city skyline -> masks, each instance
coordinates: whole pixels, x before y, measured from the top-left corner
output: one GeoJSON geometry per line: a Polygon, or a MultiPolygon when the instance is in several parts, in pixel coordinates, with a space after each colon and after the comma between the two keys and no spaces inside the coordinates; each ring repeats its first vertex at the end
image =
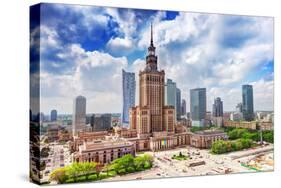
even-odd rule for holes
{"type": "MultiPolygon", "coordinates": [[[[242,97],[241,85],[249,84],[253,85],[255,111],[262,110],[273,110],[273,19],[266,17],[253,17],[195,13],[183,13],[167,11],[150,11],[130,9],[121,9],[65,5],[56,5],[44,4],[45,8],[42,12],[42,21],[40,29],[41,39],[41,83],[42,113],[47,114],[54,108],[61,114],[72,114],[72,99],[79,95],[87,97],[87,113],[121,113],[122,105],[122,69],[137,74],[139,69],[145,65],[145,55],[150,23],[146,20],[152,20],[154,27],[154,40],[156,45],[160,68],[166,70],[166,77],[171,79],[177,83],[177,87],[181,90],[182,98],[186,99],[187,111],[190,111],[189,90],[198,87],[203,87],[207,89],[207,110],[211,111],[214,98],[219,97],[224,101],[224,111],[234,111],[236,104],[242,102],[242,97]],[[184,22],[187,27],[177,27],[184,22]],[[61,18],[66,16],[68,19],[53,19],[57,17],[61,18]],[[90,15],[101,15],[96,18],[90,15]],[[128,24],[128,17],[132,24],[128,24]],[[177,60],[173,61],[176,56],[177,60]]],[[[136,104],[138,104],[138,95],[136,95],[136,104]]],[[[138,94],[138,87],[135,92],[138,94]]],[[[37,30],[32,33],[36,34],[37,30]]]]}

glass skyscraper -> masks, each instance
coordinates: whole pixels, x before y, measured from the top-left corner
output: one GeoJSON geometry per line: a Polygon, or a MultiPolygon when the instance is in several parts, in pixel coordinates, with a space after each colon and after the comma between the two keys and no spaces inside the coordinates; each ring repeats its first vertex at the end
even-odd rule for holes
{"type": "Polygon", "coordinates": [[[252,85],[242,85],[242,105],[243,119],[247,121],[250,121],[254,120],[254,114],[253,97],[253,89],[252,85]]]}
{"type": "Polygon", "coordinates": [[[182,115],[186,116],[186,100],[184,99],[182,99],[181,110],[182,115]]]}
{"type": "MultiPolygon", "coordinates": [[[[177,100],[176,102],[177,90],[176,83],[171,79],[167,79],[166,83],[165,84],[165,105],[169,106],[173,106],[175,110],[176,115],[177,115],[177,111],[176,113],[177,108],[176,104],[177,100]]],[[[177,117],[178,116],[175,116],[175,121],[177,117]]]]}
{"type": "Polygon", "coordinates": [[[167,79],[165,86],[165,105],[174,106],[175,110],[176,108],[176,83],[171,80],[172,79],[167,79]]]}
{"type": "Polygon", "coordinates": [[[57,110],[52,110],[50,114],[50,120],[53,121],[57,121],[57,110]]]}
{"type": "Polygon", "coordinates": [[[130,107],[134,107],[135,105],[135,93],[136,88],[135,73],[127,72],[123,70],[122,71],[122,83],[123,99],[122,122],[125,126],[129,125],[129,111],[130,107]]]}
{"type": "Polygon", "coordinates": [[[73,116],[72,120],[73,128],[73,135],[77,135],[79,131],[84,131],[86,127],[86,98],[83,96],[78,96],[74,99],[73,110],[73,116]]]}
{"type": "Polygon", "coordinates": [[[180,120],[181,118],[181,113],[182,115],[181,110],[181,90],[178,88],[176,88],[176,114],[177,120],[180,120]]]}
{"type": "Polygon", "coordinates": [[[220,97],[218,97],[214,100],[213,109],[213,117],[222,117],[223,115],[223,103],[220,97]]]}
{"type": "Polygon", "coordinates": [[[190,111],[192,122],[192,126],[204,126],[204,121],[206,113],[206,88],[196,88],[190,90],[190,111]]]}

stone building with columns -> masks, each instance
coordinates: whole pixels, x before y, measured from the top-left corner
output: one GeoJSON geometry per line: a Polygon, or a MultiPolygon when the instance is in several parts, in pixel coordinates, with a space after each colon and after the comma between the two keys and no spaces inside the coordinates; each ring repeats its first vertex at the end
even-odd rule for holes
{"type": "Polygon", "coordinates": [[[75,162],[96,162],[102,165],[107,164],[116,159],[128,154],[135,156],[136,149],[135,148],[135,144],[125,139],[113,137],[108,138],[110,139],[100,140],[95,140],[87,142],[83,142],[83,144],[78,147],[77,151],[76,151],[72,154],[74,163],[75,162]]]}

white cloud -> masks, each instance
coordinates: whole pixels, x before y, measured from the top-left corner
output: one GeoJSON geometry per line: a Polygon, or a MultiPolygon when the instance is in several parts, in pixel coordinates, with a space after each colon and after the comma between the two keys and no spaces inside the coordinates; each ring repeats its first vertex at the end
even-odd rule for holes
{"type": "Polygon", "coordinates": [[[121,108],[121,104],[122,100],[121,96],[121,81],[122,77],[121,72],[122,68],[126,68],[128,63],[126,57],[120,57],[116,58],[106,53],[95,51],[90,52],[83,49],[78,44],[74,44],[66,48],[65,54],[60,55],[66,58],[71,58],[75,63],[76,67],[73,74],[65,75],[55,75],[48,73],[41,73],[41,85],[42,107],[43,111],[48,111],[56,106],[64,112],[71,113],[72,108],[69,108],[70,105],[65,105],[66,101],[72,105],[73,98],[78,95],[84,95],[87,99],[87,112],[106,112],[105,109],[111,112],[119,112],[121,108]],[[61,105],[54,105],[54,101],[61,105]],[[59,102],[60,99],[63,102],[59,102]]]}
{"type": "Polygon", "coordinates": [[[53,48],[59,48],[60,46],[59,38],[57,32],[53,29],[49,27],[42,25],[40,27],[40,47],[41,53],[45,53],[44,52],[53,48]]]}
{"type": "MultiPolygon", "coordinates": [[[[273,59],[273,19],[245,17],[251,21],[241,26],[236,23],[228,26],[229,16],[224,15],[189,13],[181,13],[173,20],[160,21],[164,16],[164,12],[160,12],[153,18],[154,40],[158,57],[158,67],[165,70],[166,78],[170,78],[177,82],[177,86],[182,90],[182,98],[187,99],[187,105],[189,110],[189,90],[196,87],[207,87],[208,110],[210,110],[214,97],[221,97],[224,102],[224,110],[234,110],[237,103],[241,101],[241,85],[252,81],[248,76],[264,66],[264,64],[273,59]],[[245,37],[243,34],[247,34],[245,40],[235,47],[224,46],[224,41],[234,42],[229,37],[234,36],[245,37]]],[[[138,72],[144,68],[145,64],[144,59],[137,59],[129,66],[126,57],[114,57],[108,53],[97,51],[86,51],[77,44],[66,46],[57,55],[60,59],[71,60],[74,64],[74,70],[70,73],[55,76],[48,74],[43,82],[42,87],[46,88],[46,94],[53,92],[52,98],[44,97],[44,106],[48,109],[61,99],[64,103],[73,99],[76,95],[81,94],[86,96],[88,100],[88,112],[120,112],[122,99],[121,84],[121,72],[122,68],[136,73],[137,89],[138,93],[138,72]]],[[[139,21],[132,10],[124,11],[122,16],[116,9],[106,7],[105,12],[112,16],[119,26],[115,30],[121,35],[110,39],[106,46],[110,53],[115,54],[127,52],[131,52],[137,48],[142,50],[148,47],[150,40],[150,21],[140,29],[137,28],[139,21]]],[[[255,109],[273,109],[273,81],[267,81],[262,78],[255,78],[256,82],[253,82],[254,88],[255,109]],[[268,90],[266,97],[261,97],[268,90]]],[[[45,33],[43,46],[50,47],[61,47],[54,31],[48,28],[43,28],[42,32],[45,33]]],[[[87,14],[87,10],[83,10],[85,24],[90,24],[95,18],[87,14]]],[[[69,105],[62,104],[64,112],[70,112],[69,105]]],[[[106,18],[97,18],[103,23],[107,22],[106,18]]],[[[135,100],[138,101],[138,94],[135,100]]]]}
{"type": "Polygon", "coordinates": [[[127,54],[131,52],[134,48],[132,39],[127,38],[123,38],[115,37],[117,38],[112,38],[108,41],[107,46],[107,47],[111,52],[119,54],[121,53],[123,54],[127,54]]]}
{"type": "Polygon", "coordinates": [[[273,98],[274,100],[274,84],[273,80],[267,81],[263,79],[258,80],[258,81],[251,83],[253,85],[254,99],[254,108],[257,110],[273,110],[274,103],[273,98]]]}
{"type": "MultiPolygon", "coordinates": [[[[268,62],[273,59],[273,24],[272,19],[268,18],[238,17],[211,14],[185,13],[181,13],[176,19],[167,21],[154,21],[154,37],[158,58],[158,66],[166,71],[166,78],[170,78],[176,81],[177,85],[182,91],[182,95],[187,101],[189,110],[189,89],[197,87],[207,87],[208,110],[211,110],[211,106],[214,98],[219,96],[224,99],[224,108],[227,110],[233,110],[238,102],[241,102],[241,86],[250,80],[249,75],[254,74],[268,62]],[[223,46],[228,43],[233,43],[232,39],[237,46],[223,46]],[[234,38],[238,36],[238,40],[234,38]],[[237,19],[244,18],[241,20],[237,19]]],[[[150,36],[150,28],[148,27],[142,32],[138,45],[141,49],[148,47],[150,36]]],[[[269,110],[273,108],[272,102],[262,105],[257,98],[255,102],[257,107],[263,107],[269,110]]]]}

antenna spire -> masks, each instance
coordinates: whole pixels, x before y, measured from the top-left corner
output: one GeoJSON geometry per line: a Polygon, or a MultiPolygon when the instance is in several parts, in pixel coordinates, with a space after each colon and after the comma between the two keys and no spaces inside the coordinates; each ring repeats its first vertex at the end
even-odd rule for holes
{"type": "Polygon", "coordinates": [[[153,46],[153,26],[151,21],[151,46],[153,46]]]}

